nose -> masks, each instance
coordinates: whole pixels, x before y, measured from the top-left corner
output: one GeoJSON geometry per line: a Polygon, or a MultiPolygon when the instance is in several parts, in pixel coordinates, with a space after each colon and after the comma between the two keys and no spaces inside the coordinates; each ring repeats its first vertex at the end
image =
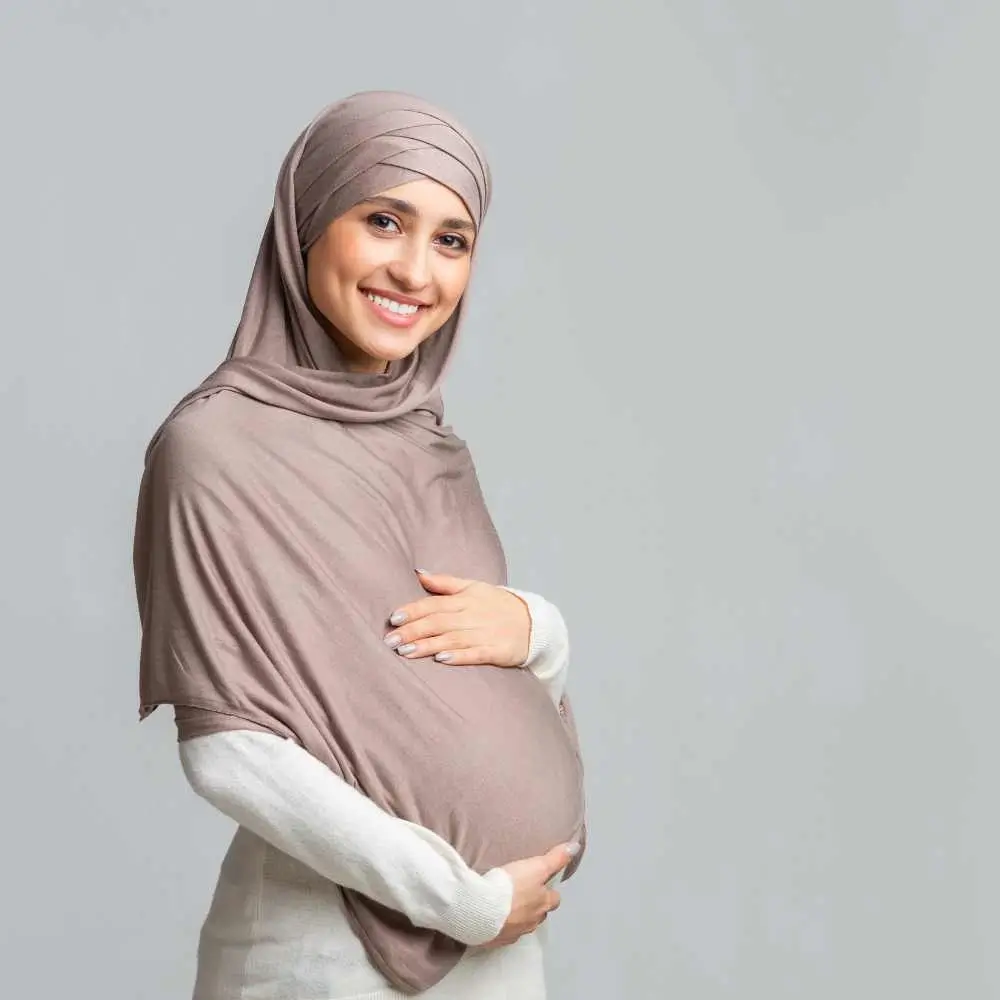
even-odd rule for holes
{"type": "Polygon", "coordinates": [[[387,270],[392,278],[407,292],[415,292],[427,286],[431,279],[430,248],[413,239],[400,246],[398,254],[388,266],[387,270]]]}

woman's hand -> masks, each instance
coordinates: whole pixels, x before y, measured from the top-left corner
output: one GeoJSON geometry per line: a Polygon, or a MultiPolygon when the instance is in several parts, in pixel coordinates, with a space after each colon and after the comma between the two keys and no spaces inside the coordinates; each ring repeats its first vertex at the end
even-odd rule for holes
{"type": "Polygon", "coordinates": [[[407,659],[433,656],[441,662],[456,666],[477,665],[517,667],[526,661],[530,644],[531,618],[527,606],[519,597],[500,587],[445,575],[433,575],[418,571],[419,582],[433,595],[397,608],[388,619],[393,628],[385,637],[385,643],[407,659]]]}
{"type": "Polygon", "coordinates": [[[568,865],[579,848],[573,844],[558,846],[544,855],[515,862],[502,866],[513,882],[513,894],[511,912],[499,935],[482,947],[493,948],[511,944],[525,934],[533,932],[560,903],[560,894],[547,886],[547,882],[568,865]]]}

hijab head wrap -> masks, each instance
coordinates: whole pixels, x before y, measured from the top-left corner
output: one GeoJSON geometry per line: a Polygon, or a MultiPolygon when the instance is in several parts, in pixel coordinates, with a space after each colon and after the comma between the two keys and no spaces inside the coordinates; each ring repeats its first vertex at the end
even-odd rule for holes
{"type": "MultiPolygon", "coordinates": [[[[501,585],[507,582],[505,558],[465,444],[444,424],[439,385],[455,345],[462,303],[439,331],[382,374],[349,372],[308,297],[304,253],[333,219],[366,198],[417,178],[432,178],[461,196],[478,228],[490,198],[490,173],[476,145],[455,121],[422,100],[395,92],[357,94],[324,109],[297,138],[282,166],[241,319],[226,360],[169,414],[148,446],[136,517],[134,566],[141,621],[140,718],[164,703],[176,706],[181,739],[252,724],[294,741],[389,813],[428,828],[449,842],[480,873],[585,835],[581,758],[568,698],[557,712],[540,682],[528,671],[491,667],[450,669],[432,660],[403,660],[382,642],[390,610],[425,595],[413,572],[414,565],[501,585]],[[194,709],[198,721],[185,730],[184,711],[194,709]]],[[[465,947],[345,887],[345,911],[373,964],[404,993],[422,991],[440,980],[460,958],[465,947]]],[[[299,863],[275,850],[268,864],[273,877],[307,878],[299,863]]]]}
{"type": "Polygon", "coordinates": [[[393,364],[384,376],[347,372],[333,339],[327,334],[309,298],[303,256],[334,219],[368,197],[418,179],[429,178],[447,186],[462,199],[478,229],[482,223],[490,198],[491,178],[485,158],[461,126],[437,109],[416,97],[392,92],[365,92],[329,106],[301,133],[281,165],[272,214],[262,241],[240,324],[230,349],[226,376],[250,384],[307,413],[343,421],[383,421],[425,405],[440,416],[438,387],[453,352],[462,310],[461,302],[445,326],[407,358],[393,364]]]}
{"type": "Polygon", "coordinates": [[[225,363],[178,406],[223,386],[311,416],[347,422],[385,421],[422,408],[442,419],[439,385],[453,353],[463,308],[462,301],[444,326],[405,359],[392,363],[384,374],[349,372],[308,295],[304,255],[333,219],[368,197],[414,180],[428,178],[442,183],[461,197],[478,229],[481,225],[490,199],[491,179],[486,159],[459,123],[419,98],[396,92],[363,92],[326,107],[297,137],[280,168],[273,209],[264,232],[242,315],[225,363]]]}

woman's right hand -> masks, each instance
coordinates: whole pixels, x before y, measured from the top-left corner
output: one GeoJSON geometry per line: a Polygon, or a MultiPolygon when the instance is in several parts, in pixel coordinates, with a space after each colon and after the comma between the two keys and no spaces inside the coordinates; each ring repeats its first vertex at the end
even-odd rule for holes
{"type": "Polygon", "coordinates": [[[491,948],[512,944],[522,936],[535,930],[545,919],[548,913],[558,908],[560,901],[560,894],[545,884],[567,866],[580,848],[575,844],[564,844],[554,848],[544,855],[521,860],[502,866],[502,870],[507,872],[513,882],[513,894],[510,914],[499,935],[482,947],[491,948]]]}

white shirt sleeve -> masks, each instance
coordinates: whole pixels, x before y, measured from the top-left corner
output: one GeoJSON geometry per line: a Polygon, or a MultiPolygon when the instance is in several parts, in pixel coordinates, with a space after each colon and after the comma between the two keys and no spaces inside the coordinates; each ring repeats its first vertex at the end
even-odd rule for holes
{"type": "Polygon", "coordinates": [[[528,655],[522,667],[530,670],[545,686],[555,705],[559,705],[566,689],[570,649],[567,626],[558,608],[540,595],[505,587],[509,591],[519,597],[527,606],[531,620],[531,631],[528,655]]]}
{"type": "Polygon", "coordinates": [[[389,815],[296,743],[268,733],[240,730],[195,737],[178,744],[184,773],[196,793],[239,824],[337,884],[355,890],[407,916],[415,925],[438,930],[466,945],[481,945],[497,937],[511,911],[513,884],[508,874],[500,867],[481,875],[471,870],[450,844],[424,827],[389,815]]]}

